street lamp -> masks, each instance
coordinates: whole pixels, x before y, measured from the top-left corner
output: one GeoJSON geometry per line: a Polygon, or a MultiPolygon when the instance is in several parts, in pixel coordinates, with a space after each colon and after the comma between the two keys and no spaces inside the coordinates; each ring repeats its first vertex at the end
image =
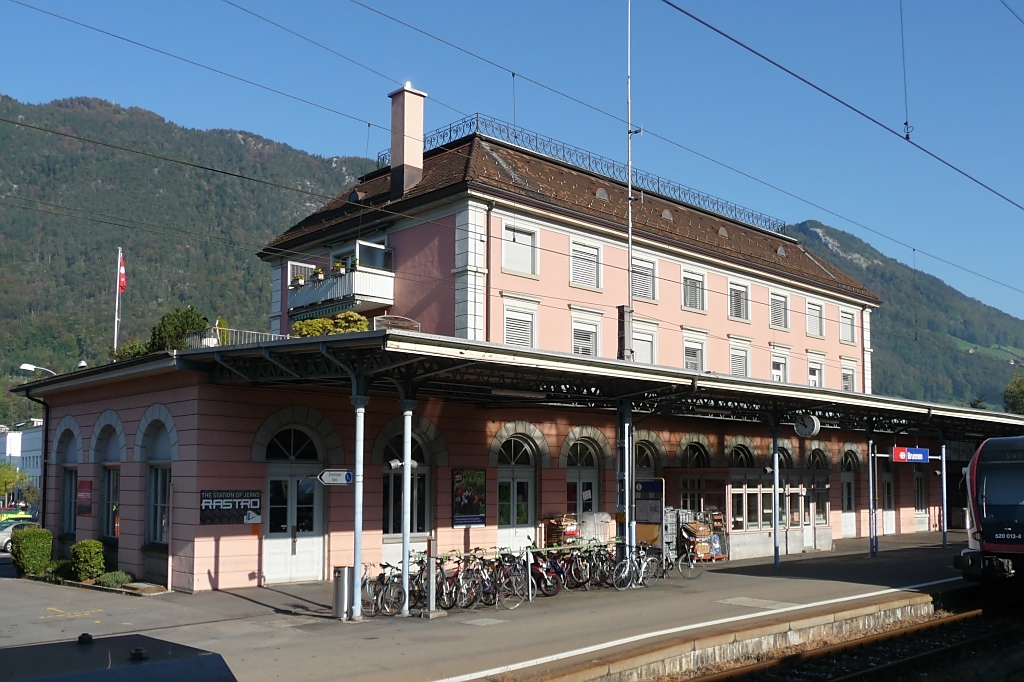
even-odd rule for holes
{"type": "Polygon", "coordinates": [[[27,363],[20,364],[20,370],[29,372],[42,371],[48,372],[55,377],[58,373],[45,367],[38,366],[27,363]]]}

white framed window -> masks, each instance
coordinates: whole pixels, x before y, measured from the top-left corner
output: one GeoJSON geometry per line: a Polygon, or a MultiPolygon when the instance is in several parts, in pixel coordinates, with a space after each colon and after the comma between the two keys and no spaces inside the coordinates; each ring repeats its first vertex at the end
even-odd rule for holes
{"type": "Polygon", "coordinates": [[[844,343],[856,343],[856,335],[855,316],[853,312],[845,311],[840,311],[839,324],[840,322],[840,340],[844,343]]]}
{"type": "Polygon", "coordinates": [[[788,298],[785,294],[772,293],[770,296],[770,326],[779,329],[789,329],[789,313],[788,298]]]}
{"type": "Polygon", "coordinates": [[[632,278],[633,294],[635,298],[639,298],[655,300],[657,292],[656,287],[656,270],[654,261],[634,257],[632,263],[632,278]]]}
{"type": "Polygon", "coordinates": [[[703,372],[705,364],[704,353],[704,341],[686,339],[684,342],[684,369],[691,371],[703,372]]]}
{"type": "Polygon", "coordinates": [[[771,372],[772,380],[776,382],[780,382],[784,383],[788,381],[788,364],[786,356],[773,355],[771,359],[771,372]]]}
{"type": "Polygon", "coordinates": [[[729,318],[738,320],[749,321],[749,287],[742,284],[730,283],[729,288],[729,305],[728,314],[729,318]]]}
{"type": "Polygon", "coordinates": [[[504,322],[504,335],[505,345],[529,348],[535,347],[536,329],[536,313],[532,311],[506,308],[504,322]]]}
{"type": "Polygon", "coordinates": [[[842,372],[841,387],[843,391],[848,391],[853,392],[855,389],[855,370],[843,367],[842,372]]]}
{"type": "Polygon", "coordinates": [[[682,276],[682,306],[688,309],[701,311],[705,311],[705,279],[703,274],[693,272],[684,270],[682,276]]]}
{"type": "Polygon", "coordinates": [[[734,376],[743,377],[748,377],[748,369],[749,349],[742,347],[730,346],[730,374],[734,376]]]}
{"type": "Polygon", "coordinates": [[[824,387],[823,367],[823,363],[816,361],[809,361],[808,366],[808,385],[812,387],[824,387]]]}
{"type": "Polygon", "coordinates": [[[600,247],[573,242],[570,247],[570,282],[576,285],[594,288],[600,288],[600,247]]]}
{"type": "Polygon", "coordinates": [[[806,306],[807,334],[811,336],[820,337],[824,337],[824,323],[823,308],[822,304],[808,301],[806,306]]]}
{"type": "Polygon", "coordinates": [[[633,338],[634,362],[641,364],[655,364],[656,350],[655,344],[656,340],[656,333],[653,331],[649,331],[634,329],[633,338]]]}
{"type": "Polygon", "coordinates": [[[580,355],[595,356],[599,355],[599,326],[596,322],[574,319],[572,323],[572,353],[580,355]]]}
{"type": "Polygon", "coordinates": [[[100,537],[115,538],[119,537],[119,505],[120,471],[118,466],[105,466],[102,470],[101,490],[102,503],[100,533],[100,537]]]}
{"type": "Polygon", "coordinates": [[[72,534],[76,532],[77,528],[77,493],[78,473],[77,469],[65,467],[63,471],[62,485],[61,512],[61,533],[72,534]]]}
{"type": "Polygon", "coordinates": [[[146,540],[149,543],[167,543],[169,538],[171,469],[169,465],[150,465],[148,471],[147,493],[146,540]]]}
{"type": "MultiPolygon", "coordinates": [[[[411,471],[410,529],[413,534],[420,534],[431,532],[430,513],[432,507],[430,500],[430,486],[429,463],[422,445],[414,436],[411,440],[411,460],[417,464],[411,471]]],[[[383,513],[382,527],[384,535],[402,535],[403,472],[401,468],[390,470],[385,466],[382,503],[383,513]]],[[[383,462],[403,459],[404,440],[402,434],[397,434],[384,446],[383,462]]]]}
{"type": "Polygon", "coordinates": [[[537,232],[507,225],[503,229],[502,268],[513,272],[534,275],[538,274],[537,232]]]}

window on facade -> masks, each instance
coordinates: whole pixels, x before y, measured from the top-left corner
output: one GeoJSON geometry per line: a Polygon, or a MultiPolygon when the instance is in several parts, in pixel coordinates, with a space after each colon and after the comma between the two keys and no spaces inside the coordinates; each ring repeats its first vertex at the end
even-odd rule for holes
{"type": "Polygon", "coordinates": [[[502,443],[498,456],[498,466],[532,466],[532,449],[525,439],[517,436],[513,436],[502,443]]]}
{"type": "Polygon", "coordinates": [[[730,466],[737,468],[751,468],[755,467],[753,453],[745,445],[735,445],[730,454],[730,466]]]}
{"type": "Polygon", "coordinates": [[[779,469],[790,469],[794,468],[792,454],[784,447],[778,447],[779,457],[779,469]]]}
{"type": "Polygon", "coordinates": [[[699,478],[684,478],[680,480],[680,508],[696,512],[703,511],[704,507],[704,486],[703,479],[699,478]]]}
{"type": "Polygon", "coordinates": [[[813,336],[824,337],[824,329],[823,308],[821,304],[817,303],[807,302],[807,334],[813,336]]]}
{"type": "Polygon", "coordinates": [[[770,323],[772,327],[783,329],[788,329],[789,325],[788,314],[788,300],[785,295],[777,294],[771,294],[770,301],[770,323]]]}
{"type": "Polygon", "coordinates": [[[266,454],[267,461],[317,461],[319,457],[317,448],[310,436],[305,432],[299,429],[283,429],[276,433],[267,447],[266,454]]]}
{"type": "Polygon", "coordinates": [[[748,287],[744,285],[730,284],[729,289],[729,317],[741,320],[749,320],[749,306],[748,287]]]}
{"type": "Polygon", "coordinates": [[[840,311],[840,335],[841,341],[849,343],[855,343],[855,318],[852,312],[840,311]]]}
{"type": "Polygon", "coordinates": [[[704,344],[699,341],[694,341],[686,340],[684,343],[684,369],[692,371],[700,372],[704,371],[704,344]]]}
{"type": "Polygon", "coordinates": [[[150,465],[148,472],[147,492],[148,490],[146,541],[153,543],[167,543],[169,538],[171,469],[169,465],[150,465]]]}
{"type": "Polygon", "coordinates": [[[506,345],[519,347],[532,348],[534,344],[534,325],[535,315],[531,312],[512,310],[506,310],[504,325],[506,345]]]}
{"type": "MultiPolygon", "coordinates": [[[[413,438],[411,442],[411,459],[418,465],[411,470],[411,511],[410,528],[412,533],[425,533],[429,531],[428,517],[430,508],[428,488],[429,472],[423,448],[417,439],[413,438]]],[[[383,487],[383,533],[387,535],[402,534],[403,468],[399,468],[385,472],[383,487]]],[[[402,434],[398,434],[389,440],[384,448],[383,461],[387,463],[393,460],[404,461],[404,442],[402,434]]]]}
{"type": "Polygon", "coordinates": [[[685,448],[682,455],[682,466],[692,468],[710,468],[710,456],[706,449],[699,443],[695,442],[691,442],[685,448]]]}
{"type": "Polygon", "coordinates": [[[812,494],[815,505],[815,525],[821,526],[825,526],[829,524],[829,498],[826,479],[815,479],[812,494]]]}
{"type": "Polygon", "coordinates": [[[823,387],[823,369],[821,363],[811,362],[808,366],[808,385],[812,387],[823,387]]]}
{"type": "Polygon", "coordinates": [[[634,330],[633,335],[634,362],[642,364],[653,364],[655,361],[655,337],[654,333],[634,330]]]}
{"type": "Polygon", "coordinates": [[[636,453],[635,457],[637,469],[653,473],[655,469],[656,451],[653,445],[646,441],[640,441],[636,443],[636,453]]]}
{"type": "Polygon", "coordinates": [[[811,451],[808,457],[808,468],[818,470],[826,470],[829,468],[827,455],[820,449],[816,448],[811,451]]]}
{"type": "Polygon", "coordinates": [[[78,473],[77,469],[65,467],[63,471],[62,486],[61,531],[63,533],[72,534],[76,532],[77,526],[77,491],[78,473]]]}
{"type": "Polygon", "coordinates": [[[683,276],[683,306],[690,309],[703,311],[705,309],[704,286],[704,277],[700,274],[684,271],[683,276]]]}
{"type": "Polygon", "coordinates": [[[598,355],[598,325],[594,323],[574,320],[572,328],[572,353],[580,355],[594,356],[598,355]]]}
{"type": "Polygon", "coordinates": [[[536,233],[519,228],[506,225],[503,232],[503,267],[511,271],[529,274],[537,274],[537,262],[536,233]]]}
{"type": "Polygon", "coordinates": [[[855,373],[853,369],[844,368],[842,371],[842,391],[851,391],[851,392],[855,390],[855,373]]]}
{"type": "Polygon", "coordinates": [[[655,299],[656,295],[655,276],[655,265],[653,261],[638,258],[634,258],[632,264],[632,276],[633,294],[635,298],[655,299]]]}
{"type": "Polygon", "coordinates": [[[928,510],[927,482],[923,472],[919,467],[919,465],[915,465],[914,478],[915,512],[917,516],[927,516],[928,510]]]}
{"type": "Polygon", "coordinates": [[[567,457],[567,466],[595,468],[599,465],[595,446],[587,440],[578,440],[570,446],[567,457]]]}
{"type": "Polygon", "coordinates": [[[114,538],[119,537],[119,497],[120,475],[119,467],[107,465],[102,469],[101,482],[101,506],[100,531],[101,537],[114,538]]]}
{"type": "Polygon", "coordinates": [[[788,376],[786,359],[783,357],[773,357],[771,369],[772,380],[778,382],[786,382],[788,376]]]}
{"type": "Polygon", "coordinates": [[[743,377],[748,376],[748,350],[740,348],[730,348],[730,374],[734,376],[743,377]]]}
{"type": "Polygon", "coordinates": [[[599,287],[599,248],[595,246],[573,243],[571,247],[570,258],[570,279],[571,283],[595,288],[599,287]]]}

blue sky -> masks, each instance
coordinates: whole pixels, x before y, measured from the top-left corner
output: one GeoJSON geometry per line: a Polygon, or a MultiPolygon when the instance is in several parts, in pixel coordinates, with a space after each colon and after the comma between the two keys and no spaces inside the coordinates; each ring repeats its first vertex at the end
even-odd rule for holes
{"type": "MultiPolygon", "coordinates": [[[[923,255],[928,252],[1022,290],[1023,212],[657,0],[633,0],[633,120],[639,126],[875,230],[871,232],[648,134],[634,138],[634,164],[640,168],[791,222],[814,218],[862,237],[888,255],[933,274],[975,298],[1024,319],[1024,295],[923,255]]],[[[383,74],[384,78],[216,0],[162,2],[25,0],[31,4],[343,112],[386,128],[389,120],[387,93],[404,80],[428,93],[426,129],[439,127],[474,111],[488,114],[606,156],[626,160],[625,125],[517,77],[505,72],[350,2],[235,0],[240,4],[383,74]]],[[[386,131],[359,122],[203,70],[9,2],[0,0],[0,92],[31,104],[75,96],[92,96],[149,109],[184,127],[245,129],[320,155],[374,155],[389,144],[386,131]]],[[[908,94],[913,140],[1022,204],[1024,27],[999,0],[964,2],[904,0],[908,94]]],[[[626,0],[386,2],[363,0],[370,5],[481,56],[603,110],[625,116],[626,0]]],[[[905,116],[898,0],[863,3],[811,2],[676,2],[891,127],[901,130],[905,116]]],[[[1006,0],[1023,17],[1024,0],[1006,0]]]]}

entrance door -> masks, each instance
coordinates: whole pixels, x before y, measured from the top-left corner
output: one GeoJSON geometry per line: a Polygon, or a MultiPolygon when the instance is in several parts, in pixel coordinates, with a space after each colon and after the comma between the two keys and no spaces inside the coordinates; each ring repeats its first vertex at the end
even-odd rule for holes
{"type": "Polygon", "coordinates": [[[535,503],[534,499],[535,477],[532,468],[509,467],[498,469],[498,546],[510,548],[516,551],[537,541],[534,511],[535,503]]]}
{"type": "Polygon", "coordinates": [[[581,514],[598,511],[598,470],[570,467],[567,471],[567,485],[566,489],[567,513],[576,515],[579,521],[581,514]]]}
{"type": "Polygon", "coordinates": [[[894,480],[892,471],[883,472],[882,481],[882,512],[883,524],[882,533],[885,535],[894,535],[896,532],[896,516],[894,498],[894,480]]]}
{"type": "Polygon", "coordinates": [[[805,488],[800,494],[803,536],[803,546],[805,550],[814,549],[815,545],[813,518],[814,514],[811,506],[812,498],[809,492],[805,488]]]}
{"type": "Polygon", "coordinates": [[[316,479],[306,475],[270,475],[267,482],[267,501],[264,546],[264,574],[266,583],[279,583],[323,580],[324,553],[322,507],[322,486],[316,479]]]}
{"type": "Polygon", "coordinates": [[[841,476],[842,498],[842,533],[843,537],[855,537],[857,532],[856,525],[855,496],[855,473],[851,471],[842,471],[841,476]]]}
{"type": "Polygon", "coordinates": [[[920,465],[915,465],[914,479],[915,501],[915,530],[919,532],[924,532],[929,530],[929,512],[927,482],[923,471],[919,469],[920,465]]]}

